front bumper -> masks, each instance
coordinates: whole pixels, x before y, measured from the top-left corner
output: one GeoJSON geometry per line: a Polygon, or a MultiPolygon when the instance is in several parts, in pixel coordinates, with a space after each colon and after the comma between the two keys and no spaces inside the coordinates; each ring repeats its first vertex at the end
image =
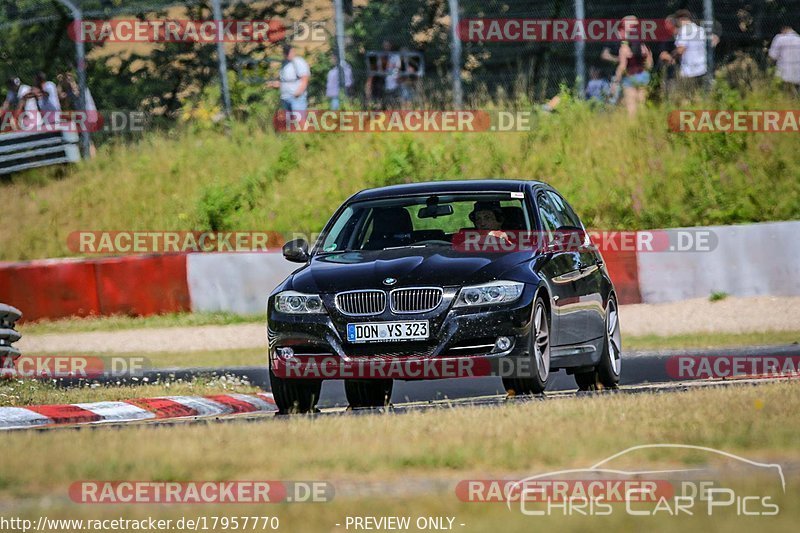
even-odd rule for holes
{"type": "Polygon", "coordinates": [[[535,296],[535,288],[527,286],[519,300],[509,304],[471,308],[451,308],[458,288],[446,289],[442,304],[431,312],[416,314],[395,314],[388,310],[382,314],[365,317],[355,317],[341,314],[333,304],[333,295],[321,295],[328,314],[308,315],[292,315],[275,311],[271,297],[269,302],[268,331],[270,366],[276,374],[291,369],[299,371],[311,368],[311,374],[305,377],[317,377],[321,379],[385,377],[396,379],[433,379],[463,375],[484,375],[497,365],[495,359],[527,356],[529,348],[528,337],[530,331],[533,300],[535,296]],[[426,341],[410,341],[363,343],[353,344],[346,341],[346,323],[397,321],[405,320],[429,320],[430,338],[426,341]],[[498,336],[511,338],[510,348],[500,351],[494,346],[498,336]],[[293,356],[286,357],[284,348],[292,348],[293,356]],[[337,372],[321,372],[327,368],[337,367],[337,372]],[[315,376],[314,369],[321,371],[315,376]]]}

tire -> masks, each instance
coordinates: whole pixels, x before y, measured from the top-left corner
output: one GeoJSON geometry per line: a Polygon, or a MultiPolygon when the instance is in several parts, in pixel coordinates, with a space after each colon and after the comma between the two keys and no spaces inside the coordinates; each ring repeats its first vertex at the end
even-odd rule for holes
{"type": "Polygon", "coordinates": [[[287,379],[276,377],[270,367],[269,373],[271,388],[278,410],[279,414],[287,414],[306,413],[315,411],[316,405],[319,398],[322,383],[321,380],[301,379],[287,379]]]}
{"type": "Polygon", "coordinates": [[[594,369],[588,372],[576,373],[574,377],[579,390],[583,391],[618,388],[621,371],[621,338],[616,298],[612,295],[609,299],[606,308],[606,316],[602,349],[600,361],[594,369]]]}
{"type": "Polygon", "coordinates": [[[393,386],[393,380],[389,379],[371,379],[369,380],[345,380],[345,391],[350,407],[354,408],[373,407],[384,407],[390,403],[393,386]]]}
{"type": "Polygon", "coordinates": [[[540,394],[545,391],[550,375],[550,360],[551,346],[549,334],[550,330],[550,316],[543,298],[539,295],[535,301],[531,329],[529,336],[529,350],[531,377],[503,377],[503,384],[506,391],[510,394],[540,394]]]}

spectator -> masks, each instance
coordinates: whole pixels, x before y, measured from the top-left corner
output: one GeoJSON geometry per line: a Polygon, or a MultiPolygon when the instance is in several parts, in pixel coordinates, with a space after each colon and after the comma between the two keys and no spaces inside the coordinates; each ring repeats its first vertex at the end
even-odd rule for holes
{"type": "Polygon", "coordinates": [[[7,91],[6,96],[2,105],[0,108],[0,112],[15,111],[19,104],[19,97],[18,95],[21,85],[19,78],[12,77],[7,79],[6,83],[7,91]]]}
{"type": "Polygon", "coordinates": [[[307,111],[307,90],[310,77],[310,68],[307,62],[301,57],[297,56],[292,44],[285,44],[283,48],[284,59],[280,74],[280,80],[268,81],[267,86],[279,89],[282,109],[289,111],[307,111]]]}
{"type": "Polygon", "coordinates": [[[683,9],[677,11],[674,15],[678,28],[675,44],[674,56],[680,59],[680,72],[679,84],[684,94],[691,96],[702,87],[703,78],[707,73],[706,37],[705,30],[693,22],[693,17],[690,11],[683,9]]]}
{"type": "Polygon", "coordinates": [[[22,84],[19,78],[9,78],[7,81],[7,95],[2,107],[3,110],[19,111],[23,110],[34,112],[38,110],[36,100],[28,96],[31,92],[32,88],[26,84],[22,84]]]}
{"type": "Polygon", "coordinates": [[[677,22],[672,14],[665,19],[665,28],[672,34],[673,39],[661,42],[657,50],[658,54],[658,70],[660,74],[662,95],[665,100],[672,94],[677,76],[675,54],[676,48],[674,38],[677,36],[678,30],[677,22]]]}
{"type": "MultiPolygon", "coordinates": [[[[59,95],[63,102],[65,108],[71,111],[85,111],[85,119],[82,124],[91,132],[96,131],[101,125],[99,114],[88,86],[85,88],[83,108],[81,108],[81,104],[79,98],[79,87],[71,72],[67,71],[57,76],[59,95]]],[[[93,142],[90,142],[90,157],[95,157],[96,153],[96,148],[93,142]]]]}
{"type": "MultiPolygon", "coordinates": [[[[623,100],[630,116],[635,115],[638,109],[643,106],[647,95],[647,90],[650,80],[650,71],[653,65],[652,55],[648,47],[643,43],[637,40],[623,40],[620,46],[618,58],[619,62],[614,80],[615,85],[621,84],[623,89],[623,100]]],[[[627,25],[626,30],[626,37],[638,36],[633,25],[627,25]]],[[[627,20],[634,20],[638,23],[635,17],[626,17],[627,20]]]]}
{"type": "Polygon", "coordinates": [[[58,90],[56,85],[53,81],[48,81],[44,72],[38,72],[34,78],[34,87],[33,91],[39,111],[43,114],[43,118],[46,123],[55,123],[58,119],[58,115],[61,111],[61,105],[59,99],[58,90]]]}
{"type": "Polygon", "coordinates": [[[408,49],[404,48],[400,52],[402,69],[400,71],[398,93],[402,109],[410,109],[416,95],[419,67],[419,60],[415,57],[408,53],[408,49]]]}
{"type": "Polygon", "coordinates": [[[585,95],[586,99],[592,102],[604,103],[607,102],[610,94],[610,86],[609,81],[602,77],[599,69],[595,67],[591,67],[589,70],[590,79],[586,86],[585,95]]]}
{"type": "MultiPolygon", "coordinates": [[[[339,95],[340,86],[339,79],[339,74],[340,64],[338,54],[334,52],[333,57],[334,66],[327,72],[326,95],[330,102],[330,109],[334,110],[338,110],[340,106],[339,95]]],[[[345,94],[349,94],[353,83],[352,67],[345,61],[341,61],[341,70],[343,70],[345,94]]]]}
{"type": "Polygon", "coordinates": [[[777,75],[796,95],[800,89],[800,35],[787,24],[783,24],[780,33],[774,37],[769,50],[769,57],[775,61],[777,65],[777,75]]]}
{"type": "Polygon", "coordinates": [[[385,109],[395,107],[397,102],[399,89],[399,77],[402,66],[402,60],[400,55],[394,52],[394,46],[392,42],[388,40],[384,40],[382,45],[383,49],[383,53],[379,56],[378,63],[375,67],[376,73],[372,74],[367,80],[365,90],[367,99],[370,100],[380,102],[380,108],[385,109]]]}
{"type": "MultiPolygon", "coordinates": [[[[608,46],[604,47],[601,53],[600,58],[604,61],[617,65],[619,62],[619,56],[620,44],[615,44],[612,46],[608,46]]],[[[638,20],[636,16],[630,15],[622,18],[622,36],[627,36],[632,30],[632,26],[638,26],[638,20]]]]}

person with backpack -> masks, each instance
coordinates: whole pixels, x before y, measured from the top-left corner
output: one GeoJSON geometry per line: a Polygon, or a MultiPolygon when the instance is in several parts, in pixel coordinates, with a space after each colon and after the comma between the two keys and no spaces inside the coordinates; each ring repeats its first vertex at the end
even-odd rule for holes
{"type": "Polygon", "coordinates": [[[285,44],[283,49],[284,59],[280,72],[280,79],[268,82],[268,86],[279,89],[282,109],[289,111],[307,111],[307,92],[310,76],[310,68],[308,64],[302,57],[298,56],[291,44],[285,44]]]}

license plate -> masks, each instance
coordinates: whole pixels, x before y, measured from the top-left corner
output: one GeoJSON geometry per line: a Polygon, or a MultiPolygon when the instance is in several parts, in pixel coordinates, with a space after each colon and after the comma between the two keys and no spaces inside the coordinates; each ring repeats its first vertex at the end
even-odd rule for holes
{"type": "Polygon", "coordinates": [[[347,326],[347,340],[352,343],[384,341],[425,340],[429,338],[429,324],[427,320],[425,321],[383,322],[375,323],[349,323],[347,326]]]}

